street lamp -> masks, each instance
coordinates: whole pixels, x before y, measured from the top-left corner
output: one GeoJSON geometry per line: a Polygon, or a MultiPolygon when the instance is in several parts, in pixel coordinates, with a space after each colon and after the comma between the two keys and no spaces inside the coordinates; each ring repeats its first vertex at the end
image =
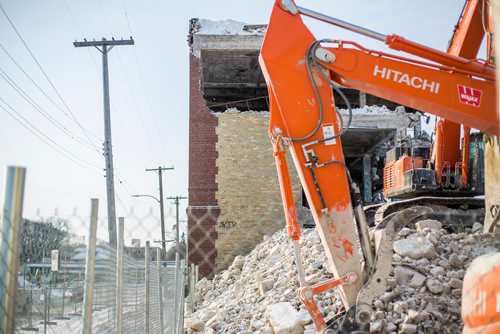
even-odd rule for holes
{"type": "Polygon", "coordinates": [[[162,245],[163,257],[166,258],[166,250],[165,231],[164,210],[163,202],[163,198],[158,199],[157,197],[151,195],[141,194],[135,194],[130,196],[135,197],[149,197],[155,199],[160,205],[160,210],[161,230],[161,241],[162,245]]]}
{"type": "Polygon", "coordinates": [[[155,196],[142,194],[135,194],[130,196],[135,197],[149,197],[154,199],[159,203],[161,203],[161,201],[157,198],[155,196]]]}

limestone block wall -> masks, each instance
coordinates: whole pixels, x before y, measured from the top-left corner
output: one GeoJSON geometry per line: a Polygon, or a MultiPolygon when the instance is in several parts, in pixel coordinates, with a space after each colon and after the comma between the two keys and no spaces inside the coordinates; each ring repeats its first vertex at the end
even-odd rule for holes
{"type": "MultiPolygon", "coordinates": [[[[216,247],[217,251],[216,266],[218,271],[224,269],[231,263],[235,256],[248,253],[257,244],[261,242],[264,235],[273,233],[280,228],[285,227],[285,222],[273,151],[268,135],[268,129],[269,117],[268,113],[254,113],[226,112],[219,115],[216,131],[218,138],[216,148],[218,155],[216,164],[218,171],[216,178],[217,187],[216,198],[220,209],[220,213],[216,227],[217,233],[216,247]]],[[[287,158],[291,175],[296,203],[300,203],[301,197],[301,189],[298,177],[290,157],[287,158]]]]}
{"type": "MultiPolygon", "coordinates": [[[[488,135],[484,135],[485,145],[485,215],[484,232],[488,232],[500,213],[500,187],[498,186],[500,183],[500,141],[499,137],[488,135]]],[[[500,226],[492,229],[500,234],[500,226]]]]}

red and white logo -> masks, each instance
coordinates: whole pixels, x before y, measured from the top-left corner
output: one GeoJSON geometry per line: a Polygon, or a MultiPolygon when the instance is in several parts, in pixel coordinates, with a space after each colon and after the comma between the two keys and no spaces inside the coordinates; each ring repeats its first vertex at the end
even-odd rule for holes
{"type": "Polygon", "coordinates": [[[476,107],[480,107],[482,92],[481,90],[461,85],[456,85],[458,86],[458,90],[459,102],[461,103],[470,105],[476,107]]]}

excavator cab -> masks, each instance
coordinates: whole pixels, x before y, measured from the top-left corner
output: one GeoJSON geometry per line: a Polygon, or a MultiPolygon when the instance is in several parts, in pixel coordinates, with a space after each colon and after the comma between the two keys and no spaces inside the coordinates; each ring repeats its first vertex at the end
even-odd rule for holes
{"type": "Polygon", "coordinates": [[[408,196],[413,196],[417,193],[426,193],[435,191],[437,188],[434,171],[428,167],[430,163],[430,147],[422,146],[412,146],[411,139],[407,141],[399,141],[397,146],[386,152],[386,163],[384,167],[383,177],[384,193],[385,198],[398,198],[408,196]]]}
{"type": "MultiPolygon", "coordinates": [[[[430,155],[423,155],[419,152],[410,152],[406,155],[393,155],[387,159],[384,171],[384,194],[386,198],[405,198],[414,197],[422,194],[433,196],[471,196],[482,195],[484,184],[481,167],[477,162],[482,156],[482,150],[477,148],[477,134],[472,134],[467,122],[464,127],[458,123],[445,118],[440,118],[435,124],[435,137],[430,155]],[[423,166],[412,165],[408,162],[418,161],[423,158],[428,162],[423,166]],[[470,141],[474,137],[476,141],[470,141]]],[[[447,53],[453,56],[459,56],[471,62],[475,62],[483,40],[486,35],[487,52],[484,64],[493,66],[492,32],[493,28],[489,13],[489,6],[477,0],[466,1],[449,43],[447,53]]],[[[457,84],[458,102],[478,108],[481,104],[482,94],[481,90],[457,84]]]]}

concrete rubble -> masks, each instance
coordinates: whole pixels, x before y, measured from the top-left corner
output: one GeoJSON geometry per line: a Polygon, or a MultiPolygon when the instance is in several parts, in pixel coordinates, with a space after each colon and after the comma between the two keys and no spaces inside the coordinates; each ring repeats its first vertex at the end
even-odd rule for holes
{"type": "MultiPolygon", "coordinates": [[[[387,291],[374,300],[372,318],[369,329],[371,333],[460,333],[463,325],[460,317],[462,282],[467,268],[476,256],[500,251],[500,238],[492,234],[482,234],[478,225],[461,233],[454,233],[444,229],[439,222],[426,220],[418,222],[400,231],[395,242],[391,276],[387,278],[387,291]]],[[[195,298],[198,302],[194,313],[186,315],[185,333],[315,333],[312,320],[294,292],[298,287],[297,274],[293,258],[293,250],[284,230],[280,230],[273,235],[264,237],[264,241],[246,256],[238,256],[227,270],[218,274],[210,281],[204,278],[197,284],[195,298]]],[[[307,284],[314,284],[332,277],[316,229],[304,229],[302,239],[302,247],[307,284]]],[[[337,291],[332,290],[317,298],[318,306],[327,319],[335,315],[343,306],[337,291]]]]}

